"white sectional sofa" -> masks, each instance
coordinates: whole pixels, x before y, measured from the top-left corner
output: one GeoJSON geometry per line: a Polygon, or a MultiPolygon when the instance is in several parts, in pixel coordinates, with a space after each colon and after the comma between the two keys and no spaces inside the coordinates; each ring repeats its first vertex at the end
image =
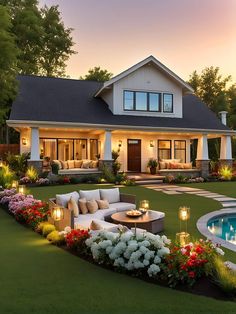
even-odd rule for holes
{"type": "MultiPolygon", "coordinates": [[[[117,225],[104,220],[111,215],[116,212],[131,210],[136,208],[136,200],[134,195],[122,194],[117,187],[113,189],[105,189],[89,190],[85,191],[81,190],[79,192],[75,191],[74,192],[60,195],[56,195],[56,199],[50,199],[49,202],[50,208],[51,208],[57,205],[67,208],[67,204],[72,196],[77,202],[81,198],[86,198],[87,201],[104,199],[108,200],[109,204],[109,209],[98,209],[95,213],[79,214],[78,217],[74,217],[73,212],[70,212],[71,217],[69,219],[75,228],[89,228],[92,221],[99,223],[104,229],[108,229],[117,225]]],[[[69,210],[65,211],[69,212],[69,210]]]]}

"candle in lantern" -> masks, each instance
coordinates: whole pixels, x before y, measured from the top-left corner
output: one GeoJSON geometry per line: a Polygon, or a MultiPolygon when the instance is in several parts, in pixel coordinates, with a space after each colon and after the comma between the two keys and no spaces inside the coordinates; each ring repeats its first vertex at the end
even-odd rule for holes
{"type": "Polygon", "coordinates": [[[22,194],[25,194],[25,185],[19,185],[18,192],[22,194]]]}
{"type": "Polygon", "coordinates": [[[55,221],[59,221],[62,220],[64,216],[63,209],[61,207],[55,206],[57,207],[53,207],[52,210],[51,215],[52,213],[52,217],[55,221]]]}

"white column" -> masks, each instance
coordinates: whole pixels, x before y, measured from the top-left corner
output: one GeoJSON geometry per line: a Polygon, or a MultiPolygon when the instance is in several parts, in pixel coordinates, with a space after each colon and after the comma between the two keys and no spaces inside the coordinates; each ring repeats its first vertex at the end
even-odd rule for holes
{"type": "Polygon", "coordinates": [[[198,138],[197,153],[197,160],[209,160],[208,149],[208,144],[207,135],[205,134],[203,135],[202,136],[198,138]]]}
{"type": "Polygon", "coordinates": [[[222,137],[221,135],[221,140],[220,155],[220,159],[223,160],[232,160],[232,151],[231,136],[229,135],[223,135],[222,137]]]}
{"type": "Polygon", "coordinates": [[[39,146],[39,129],[36,127],[31,127],[31,156],[30,160],[35,161],[39,161],[40,159],[40,155],[39,151],[40,147],[39,146]]]}
{"type": "Polygon", "coordinates": [[[112,138],[111,132],[110,130],[106,130],[104,136],[104,150],[103,159],[106,160],[112,160],[112,147],[111,136],[112,138]]]}

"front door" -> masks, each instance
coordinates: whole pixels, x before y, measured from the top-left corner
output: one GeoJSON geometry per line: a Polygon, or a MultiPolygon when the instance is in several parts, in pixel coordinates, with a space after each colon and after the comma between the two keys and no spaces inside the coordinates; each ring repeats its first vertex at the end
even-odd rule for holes
{"type": "Polygon", "coordinates": [[[141,172],[141,140],[139,139],[128,139],[128,171],[139,172],[141,172]]]}

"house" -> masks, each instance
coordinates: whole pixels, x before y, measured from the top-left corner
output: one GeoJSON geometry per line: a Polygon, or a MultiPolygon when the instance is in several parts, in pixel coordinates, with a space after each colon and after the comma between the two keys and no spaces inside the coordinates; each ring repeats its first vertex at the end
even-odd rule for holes
{"type": "MultiPolygon", "coordinates": [[[[19,92],[17,98],[13,104],[8,124],[20,133],[20,152],[31,152],[30,163],[37,167],[41,167],[43,157],[48,157],[52,160],[95,160],[100,154],[100,165],[105,164],[111,165],[112,159],[112,150],[120,150],[119,160],[123,171],[146,172],[149,158],[176,160],[181,163],[190,163],[190,154],[192,139],[198,139],[196,166],[197,171],[201,171],[202,175],[207,175],[209,162],[208,149],[208,139],[215,138],[221,138],[221,144],[220,159],[222,163],[232,164],[231,136],[236,133],[226,126],[226,112],[221,112],[221,120],[203,103],[194,95],[191,87],[183,80],[152,56],[145,59],[104,83],[80,80],[31,76],[19,76],[19,92]]],[[[75,165],[71,163],[64,165],[64,172],[73,171],[75,165]]]]}

